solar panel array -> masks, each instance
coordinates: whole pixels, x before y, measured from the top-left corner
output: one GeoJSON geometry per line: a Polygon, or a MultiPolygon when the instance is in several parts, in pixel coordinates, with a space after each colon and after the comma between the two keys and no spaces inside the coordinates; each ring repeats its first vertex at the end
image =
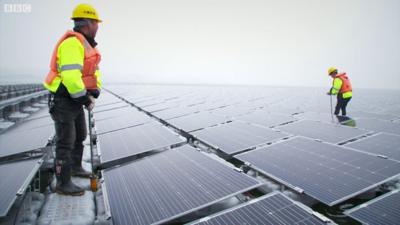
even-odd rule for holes
{"type": "MultiPolygon", "coordinates": [[[[328,205],[334,205],[366,191],[398,176],[400,163],[373,155],[384,155],[390,159],[395,159],[392,149],[396,142],[387,137],[381,137],[375,132],[387,132],[387,135],[397,135],[400,110],[398,100],[375,95],[363,99],[359,96],[350,103],[348,113],[354,112],[355,123],[340,123],[342,119],[338,119],[330,114],[329,98],[324,94],[327,90],[307,89],[297,89],[288,93],[286,88],[175,86],[129,85],[109,85],[109,90],[124,99],[108,96],[107,101],[95,114],[103,162],[111,162],[117,166],[121,160],[143,153],[172,146],[174,148],[105,171],[105,182],[107,187],[112,186],[112,192],[108,189],[113,220],[116,224],[145,223],[159,223],[166,222],[217,201],[213,198],[204,197],[207,201],[201,201],[203,196],[187,196],[186,190],[200,187],[192,184],[197,177],[203,182],[213,182],[214,178],[204,178],[209,172],[196,172],[199,165],[186,155],[194,150],[187,146],[175,148],[180,142],[170,141],[176,138],[185,141],[173,132],[164,133],[171,126],[178,129],[180,134],[186,137],[192,136],[197,140],[238,159],[250,163],[251,168],[258,170],[266,176],[315,198],[328,205]],[[379,138],[379,153],[369,149],[368,139],[376,143],[373,138],[379,138]],[[141,111],[129,112],[135,107],[146,112],[149,116],[141,111]],[[178,186],[171,184],[170,179],[182,185],[178,186]],[[156,122],[151,117],[161,120],[162,124],[156,122]],[[161,174],[168,174],[163,178],[158,178],[161,174]],[[124,202],[125,206],[121,206],[118,202],[124,202]],[[150,191],[142,194],[145,189],[150,191]],[[138,203],[145,207],[139,208],[138,203]],[[292,137],[298,135],[305,137],[292,137]]],[[[204,191],[206,197],[212,193],[208,189],[204,191]]],[[[257,217],[253,209],[247,213],[257,217]]],[[[216,169],[211,166],[210,170],[217,174],[216,169]]],[[[237,217],[227,213],[229,219],[237,217]]],[[[191,193],[204,193],[195,190],[191,193]]],[[[237,210],[227,210],[232,213],[237,210]]]]}
{"type": "Polygon", "coordinates": [[[281,182],[286,184],[290,187],[302,189],[306,194],[313,197],[326,204],[331,206],[344,201],[354,196],[400,175],[400,164],[393,161],[388,160],[358,152],[349,150],[344,147],[330,144],[317,142],[306,138],[297,137],[286,141],[263,148],[234,156],[242,161],[250,163],[253,168],[281,182]]]}
{"type": "Polygon", "coordinates": [[[399,189],[391,192],[377,198],[345,212],[346,214],[364,224],[377,225],[400,224],[400,194],[399,189]]]}
{"type": "Polygon", "coordinates": [[[164,223],[195,210],[201,208],[228,197],[256,187],[260,185],[257,181],[222,164],[208,157],[189,146],[186,145],[181,147],[150,156],[126,165],[105,171],[104,176],[113,222],[114,225],[125,224],[157,224],[164,223]]]}
{"type": "Polygon", "coordinates": [[[18,195],[22,194],[27,186],[26,183],[31,181],[34,175],[39,169],[41,160],[39,159],[31,159],[22,161],[0,164],[0,189],[1,193],[0,198],[0,218],[6,216],[12,205],[16,199],[18,195]],[[19,171],[16,175],[15,171],[19,171]]]}
{"type": "Polygon", "coordinates": [[[248,203],[221,213],[213,215],[193,224],[200,225],[224,225],[235,224],[258,225],[262,224],[269,225],[283,224],[292,225],[307,225],[311,224],[316,225],[321,225],[326,224],[325,222],[313,215],[311,210],[306,210],[295,203],[287,197],[282,194],[275,192],[248,203]]]}

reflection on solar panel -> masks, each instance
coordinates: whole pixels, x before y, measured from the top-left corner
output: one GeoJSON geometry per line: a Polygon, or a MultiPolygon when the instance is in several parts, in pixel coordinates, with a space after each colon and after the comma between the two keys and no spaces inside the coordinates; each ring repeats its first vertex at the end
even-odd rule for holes
{"type": "Polygon", "coordinates": [[[101,134],[117,130],[135,126],[143,124],[151,121],[151,118],[144,113],[139,111],[134,108],[130,107],[126,107],[118,109],[97,113],[95,113],[96,125],[96,130],[98,134],[101,134]]]}
{"type": "Polygon", "coordinates": [[[18,195],[22,194],[25,190],[27,186],[39,168],[42,160],[38,159],[32,159],[30,160],[21,161],[10,163],[4,164],[0,164],[0,200],[0,217],[6,216],[10,208],[16,199],[18,195]],[[14,172],[18,171],[17,174],[14,172]]]}
{"type": "Polygon", "coordinates": [[[308,195],[313,197],[330,206],[334,205],[348,199],[389,180],[400,174],[400,164],[396,162],[355,151],[352,151],[344,147],[331,144],[322,143],[301,137],[297,137],[292,139],[263,148],[235,156],[240,160],[250,163],[253,168],[293,188],[300,188],[308,195]]]}
{"type": "Polygon", "coordinates": [[[348,211],[344,212],[351,217],[359,221],[364,224],[377,225],[400,224],[400,193],[398,189],[389,193],[372,200],[348,211]]]}
{"type": "Polygon", "coordinates": [[[193,131],[193,135],[200,140],[228,154],[234,154],[241,151],[246,150],[261,144],[265,144],[284,137],[286,137],[289,135],[283,133],[277,132],[270,129],[249,124],[236,121],[232,121],[234,122],[224,124],[217,126],[194,132],[193,131]]]}
{"type": "Polygon", "coordinates": [[[262,125],[268,127],[273,127],[282,124],[290,122],[297,120],[291,116],[282,114],[270,113],[267,112],[263,110],[258,110],[253,113],[242,116],[237,118],[239,120],[253,123],[262,125]]]}
{"type": "Polygon", "coordinates": [[[142,153],[154,150],[185,142],[184,140],[164,127],[160,124],[155,122],[134,127],[103,134],[98,136],[101,148],[101,163],[109,163],[126,157],[130,157],[142,153]]]}
{"type": "Polygon", "coordinates": [[[360,128],[366,129],[378,132],[386,132],[400,135],[400,127],[398,124],[391,122],[383,120],[373,119],[357,119],[356,122],[356,126],[360,128]]]}
{"type": "Polygon", "coordinates": [[[231,196],[254,188],[260,185],[257,181],[222,164],[193,149],[192,147],[186,145],[181,147],[163,152],[143,159],[124,166],[109,170],[104,171],[104,178],[111,211],[112,219],[114,225],[127,224],[158,224],[167,222],[173,219],[211,204],[231,196]]]}
{"type": "Polygon", "coordinates": [[[228,119],[222,116],[220,116],[207,112],[201,112],[203,113],[198,113],[194,114],[169,120],[168,121],[170,124],[179,129],[189,132],[193,131],[212,126],[218,124],[226,122],[228,119]]]}
{"type": "Polygon", "coordinates": [[[321,140],[333,143],[340,143],[362,135],[368,133],[369,131],[359,129],[345,126],[337,125],[305,120],[277,127],[277,129],[293,134],[321,140]]]}
{"type": "Polygon", "coordinates": [[[201,220],[200,222],[192,223],[198,225],[224,225],[235,224],[258,225],[262,224],[271,225],[281,224],[294,225],[299,224],[306,225],[313,224],[317,225],[320,224],[322,225],[326,223],[313,215],[311,209],[306,210],[305,208],[301,207],[279,192],[275,192],[235,208],[201,220]]]}
{"type": "Polygon", "coordinates": [[[37,128],[24,130],[21,128],[24,124],[20,125],[18,131],[11,130],[5,133],[0,135],[0,158],[11,155],[21,153],[38,149],[45,147],[49,140],[54,134],[54,130],[53,126],[45,126],[37,128]],[[21,137],[24,138],[29,138],[29,141],[21,141],[21,137]]]}
{"type": "Polygon", "coordinates": [[[370,153],[396,160],[400,161],[400,136],[398,135],[383,133],[379,133],[379,134],[372,136],[347,144],[346,146],[354,148],[361,151],[370,153]]]}

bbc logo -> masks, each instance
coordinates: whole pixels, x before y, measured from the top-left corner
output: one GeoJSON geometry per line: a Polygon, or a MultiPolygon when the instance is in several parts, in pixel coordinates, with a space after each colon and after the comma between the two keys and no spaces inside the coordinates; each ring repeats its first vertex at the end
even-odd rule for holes
{"type": "Polygon", "coordinates": [[[7,13],[30,13],[31,11],[31,4],[4,4],[4,12],[7,13]]]}

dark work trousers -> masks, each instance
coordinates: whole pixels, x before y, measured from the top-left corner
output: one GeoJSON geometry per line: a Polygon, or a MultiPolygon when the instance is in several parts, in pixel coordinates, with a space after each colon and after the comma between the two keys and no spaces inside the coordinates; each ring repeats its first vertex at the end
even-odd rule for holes
{"type": "Polygon", "coordinates": [[[82,105],[69,98],[55,96],[54,99],[53,104],[49,104],[51,116],[55,123],[56,139],[56,160],[62,161],[62,163],[68,171],[64,171],[69,173],[70,168],[80,167],[84,148],[83,143],[87,135],[87,131],[84,112],[82,105]]]}
{"type": "Polygon", "coordinates": [[[349,98],[343,98],[343,95],[342,94],[338,94],[337,97],[337,103],[334,114],[337,115],[339,114],[340,110],[342,110],[342,115],[345,116],[346,114],[346,108],[348,103],[351,99],[351,97],[349,98]]]}

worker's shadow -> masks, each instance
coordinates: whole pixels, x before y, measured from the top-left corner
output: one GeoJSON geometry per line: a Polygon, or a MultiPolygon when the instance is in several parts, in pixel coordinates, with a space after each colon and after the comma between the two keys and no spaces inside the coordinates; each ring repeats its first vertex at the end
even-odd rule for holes
{"type": "Polygon", "coordinates": [[[340,115],[336,116],[338,120],[339,123],[343,125],[352,127],[356,127],[356,121],[353,119],[347,116],[338,116],[340,115]]]}

